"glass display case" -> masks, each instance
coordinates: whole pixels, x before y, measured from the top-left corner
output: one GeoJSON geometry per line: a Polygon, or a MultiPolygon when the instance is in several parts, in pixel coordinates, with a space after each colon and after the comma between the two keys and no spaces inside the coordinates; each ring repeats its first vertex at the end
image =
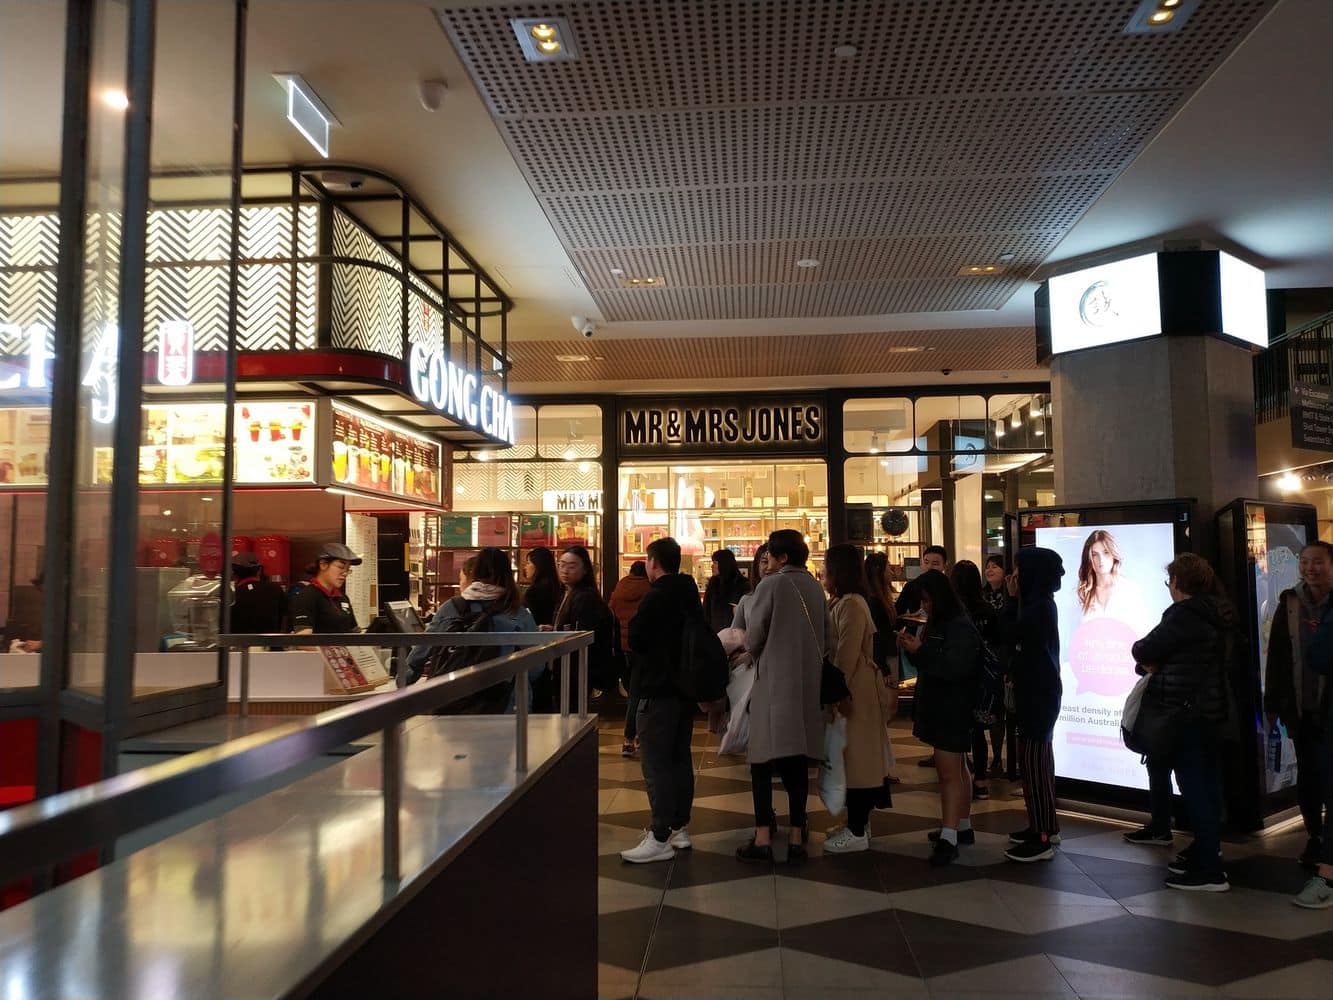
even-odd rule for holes
{"type": "Polygon", "coordinates": [[[801,531],[811,550],[810,570],[817,574],[822,570],[823,556],[828,544],[828,503],[827,466],[821,462],[740,462],[687,465],[649,463],[621,466],[619,474],[619,570],[622,577],[634,561],[644,558],[645,548],[658,538],[673,536],[682,546],[682,571],[692,575],[703,589],[711,572],[711,554],[721,548],[731,549],[742,564],[748,563],[772,531],[789,528],[801,531]]]}

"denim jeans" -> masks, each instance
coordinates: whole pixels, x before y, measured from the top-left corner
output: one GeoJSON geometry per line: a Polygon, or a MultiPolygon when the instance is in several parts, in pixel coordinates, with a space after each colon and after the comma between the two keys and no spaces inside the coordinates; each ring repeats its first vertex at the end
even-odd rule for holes
{"type": "Polygon", "coordinates": [[[1215,727],[1198,723],[1184,723],[1179,727],[1173,766],[1184,799],[1195,838],[1191,854],[1191,868],[1210,874],[1220,871],[1221,827],[1223,806],[1220,777],[1221,748],[1215,727]]]}

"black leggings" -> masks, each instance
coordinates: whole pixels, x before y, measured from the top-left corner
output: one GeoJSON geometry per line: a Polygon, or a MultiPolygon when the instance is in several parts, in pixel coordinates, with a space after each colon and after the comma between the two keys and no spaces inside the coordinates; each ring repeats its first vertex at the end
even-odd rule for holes
{"type": "Polygon", "coordinates": [[[750,765],[752,780],[752,793],[756,827],[768,826],[776,821],[773,806],[772,777],[776,771],[788,796],[790,820],[792,827],[804,827],[806,820],[806,806],[809,790],[809,775],[807,758],[803,756],[790,756],[750,765]]]}
{"type": "Polygon", "coordinates": [[[848,788],[846,797],[847,825],[851,833],[859,837],[865,835],[868,821],[872,810],[883,793],[883,788],[848,788]]]}

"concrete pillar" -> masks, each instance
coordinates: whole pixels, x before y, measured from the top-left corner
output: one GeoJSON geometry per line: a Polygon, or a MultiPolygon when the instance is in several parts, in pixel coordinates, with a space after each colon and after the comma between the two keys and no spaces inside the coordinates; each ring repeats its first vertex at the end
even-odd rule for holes
{"type": "Polygon", "coordinates": [[[1062,506],[1089,503],[1194,497],[1198,502],[1196,544],[1206,553],[1213,549],[1212,519],[1219,508],[1235,498],[1256,496],[1257,484],[1252,358],[1251,350],[1205,336],[1175,336],[1134,341],[1055,357],[1051,362],[1057,502],[1062,506]]]}

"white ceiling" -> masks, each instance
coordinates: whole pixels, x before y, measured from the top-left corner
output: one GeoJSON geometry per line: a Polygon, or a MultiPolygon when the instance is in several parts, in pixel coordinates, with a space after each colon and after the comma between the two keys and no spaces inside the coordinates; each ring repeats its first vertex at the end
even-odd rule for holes
{"type": "MultiPolygon", "coordinates": [[[[485,82],[500,127],[426,2],[417,0],[251,0],[246,153],[248,163],[312,160],[315,154],[288,125],[274,71],[300,71],[341,119],[332,153],[397,175],[503,285],[516,302],[510,336],[527,342],[513,384],[526,392],[576,386],[660,388],[699,376],[692,338],[724,338],[722,359],[764,352],[762,371],[782,370],[786,384],[891,384],[968,377],[1029,376],[1034,363],[1014,351],[1014,331],[1032,327],[1031,272],[1113,246],[1180,234],[1231,243],[1269,267],[1269,287],[1333,285],[1333,1],[1282,0],[1260,21],[1268,0],[1205,0],[1179,41],[1137,47],[1117,34],[1138,0],[901,0],[884,3],[657,3],[562,0],[547,7],[510,4],[512,14],[563,12],[574,23],[584,55],[569,87],[552,88],[526,64],[499,62],[508,13],[473,4],[435,3],[489,41],[485,82]],[[605,325],[591,345],[617,343],[596,375],[554,362],[556,353],[592,353],[568,324],[573,314],[627,317],[605,325]],[[618,260],[668,276],[668,293],[651,300],[610,286],[608,268],[618,260]],[[961,279],[939,265],[1002,250],[1017,254],[1003,278],[961,279]],[[906,331],[905,343],[937,350],[892,355],[893,363],[841,347],[879,331],[906,331]],[[793,341],[761,339],[773,335],[832,335],[804,374],[785,368],[793,341]],[[985,351],[941,377],[938,356],[970,329],[985,351]],[[852,69],[835,67],[821,48],[848,30],[864,51],[852,69]],[[643,42],[623,48],[635,28],[666,30],[682,54],[665,59],[643,42]],[[429,113],[417,104],[417,83],[438,76],[450,84],[442,109],[429,113]],[[786,263],[807,254],[825,262],[816,275],[792,274],[786,263]],[[644,102],[664,85],[673,101],[648,110],[644,102]],[[597,143],[597,130],[613,127],[625,141],[597,143]],[[647,360],[661,368],[658,379],[637,378],[647,360]],[[853,15],[878,11],[884,31],[853,15]],[[720,44],[737,46],[713,61],[702,58],[720,44]],[[650,250],[674,230],[687,237],[650,250]],[[569,105],[591,94],[604,106],[569,105]],[[720,24],[699,11],[730,11],[720,24]]],[[[213,164],[225,161],[227,80],[225,4],[161,0],[158,162],[213,164]]],[[[57,163],[62,3],[0,0],[0,174],[51,172],[57,163]]]]}

